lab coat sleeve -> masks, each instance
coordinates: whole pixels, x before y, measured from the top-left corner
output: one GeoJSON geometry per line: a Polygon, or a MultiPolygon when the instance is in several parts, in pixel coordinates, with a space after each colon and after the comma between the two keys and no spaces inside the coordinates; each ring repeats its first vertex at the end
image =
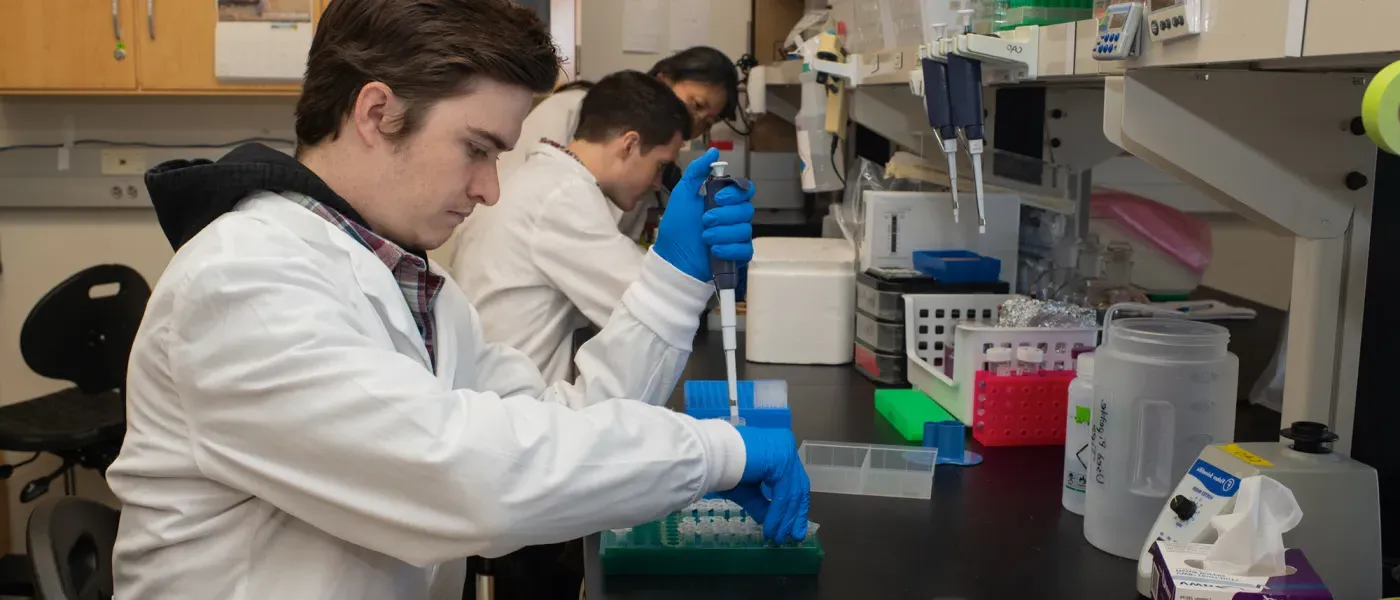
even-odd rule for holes
{"type": "Polygon", "coordinates": [[[565,188],[553,190],[545,202],[540,203],[534,219],[534,233],[529,241],[532,260],[541,273],[577,307],[595,326],[603,327],[620,304],[625,290],[639,278],[646,252],[637,243],[624,235],[606,208],[595,204],[608,202],[595,187],[591,189],[571,185],[565,188]]]}
{"type": "Polygon", "coordinates": [[[713,292],[712,287],[685,274],[652,252],[645,254],[639,278],[624,292],[620,305],[601,330],[578,350],[574,360],[580,375],[575,382],[556,382],[539,393],[544,383],[525,354],[501,344],[485,345],[479,361],[484,379],[482,387],[505,395],[528,394],[579,409],[618,398],[625,398],[659,406],[666,403],[684,369],[698,325],[698,315],[713,292]]]}
{"type": "Polygon", "coordinates": [[[183,278],[167,335],[170,375],[187,417],[194,463],[205,477],[257,497],[331,535],[415,565],[430,565],[469,555],[498,556],[523,546],[573,539],[601,529],[628,526],[655,518],[708,492],[735,486],[743,467],[743,444],[735,429],[720,421],[704,422],[628,399],[600,402],[580,410],[526,395],[505,395],[479,390],[452,390],[414,359],[386,348],[378,322],[368,320],[313,260],[299,257],[230,255],[210,260],[183,278]]]}

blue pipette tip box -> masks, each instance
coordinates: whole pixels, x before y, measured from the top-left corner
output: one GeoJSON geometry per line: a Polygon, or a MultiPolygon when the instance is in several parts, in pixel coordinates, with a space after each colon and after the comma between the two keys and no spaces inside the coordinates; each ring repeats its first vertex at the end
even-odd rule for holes
{"type": "MultiPolygon", "coordinates": [[[[787,401],[787,383],[781,380],[737,381],[739,414],[748,427],[791,429],[791,415],[787,401]]],[[[684,383],[685,413],[697,419],[729,419],[728,381],[692,380],[684,383]]]]}

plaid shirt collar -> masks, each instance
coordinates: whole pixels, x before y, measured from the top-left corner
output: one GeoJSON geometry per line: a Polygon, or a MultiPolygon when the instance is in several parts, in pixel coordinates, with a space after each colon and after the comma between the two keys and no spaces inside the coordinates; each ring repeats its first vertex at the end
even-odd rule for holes
{"type": "Polygon", "coordinates": [[[547,138],[542,137],[539,142],[548,145],[558,150],[571,157],[581,165],[583,165],[583,161],[572,151],[566,146],[547,138]]]}
{"type": "Polygon", "coordinates": [[[303,194],[283,194],[337,227],[374,254],[394,275],[425,344],[431,365],[435,368],[435,326],[433,318],[435,302],[446,280],[443,276],[433,273],[426,260],[379,236],[369,229],[344,216],[334,209],[303,194]]]}

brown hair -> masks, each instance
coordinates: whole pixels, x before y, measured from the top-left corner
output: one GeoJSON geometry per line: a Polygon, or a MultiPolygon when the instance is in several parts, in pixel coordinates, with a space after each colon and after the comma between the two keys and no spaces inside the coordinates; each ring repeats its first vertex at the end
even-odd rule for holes
{"type": "Polygon", "coordinates": [[[690,139],[692,132],[691,116],[686,106],[665,83],[651,76],[635,71],[625,70],[607,76],[591,86],[581,104],[574,138],[597,143],[603,143],[634,130],[641,137],[641,150],[644,154],[657,146],[669,143],[678,133],[682,139],[690,139]]]}
{"type": "Polygon", "coordinates": [[[304,87],[295,109],[295,130],[300,147],[335,139],[363,86],[374,81],[384,82],[407,105],[393,137],[404,138],[416,131],[426,110],[436,101],[467,91],[474,77],[486,77],[502,83],[525,87],[536,93],[548,92],[555,84],[560,59],[546,27],[534,12],[509,0],[333,0],[319,21],[308,58],[304,87]]]}

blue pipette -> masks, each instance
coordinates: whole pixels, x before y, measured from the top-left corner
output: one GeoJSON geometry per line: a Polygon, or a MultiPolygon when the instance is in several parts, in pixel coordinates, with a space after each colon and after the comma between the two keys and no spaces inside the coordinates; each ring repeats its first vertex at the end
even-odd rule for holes
{"type": "Polygon", "coordinates": [[[957,129],[953,122],[950,106],[947,65],[931,57],[932,52],[921,47],[920,53],[923,76],[926,111],[930,126],[935,131],[942,149],[947,157],[954,221],[959,222],[960,207],[957,186],[957,129]]]}
{"type": "Polygon", "coordinates": [[[984,148],[984,134],[981,62],[956,54],[948,54],[947,77],[953,124],[961,128],[967,142],[974,172],[975,191],[978,213],[979,233],[986,233],[986,227],[982,163],[981,159],[984,148]]]}
{"type": "MultiPolygon", "coordinates": [[[[715,286],[720,300],[721,329],[726,362],[728,390],[730,409],[730,420],[735,425],[744,424],[738,413],[738,394],[735,352],[737,347],[735,328],[737,319],[735,294],[738,272],[737,265],[732,261],[721,260],[711,256],[711,268],[715,286]]],[[[728,162],[718,161],[711,164],[711,172],[705,186],[705,207],[707,211],[717,206],[716,197],[719,191],[727,187],[736,186],[746,190],[753,184],[747,180],[724,175],[728,162]]]]}

